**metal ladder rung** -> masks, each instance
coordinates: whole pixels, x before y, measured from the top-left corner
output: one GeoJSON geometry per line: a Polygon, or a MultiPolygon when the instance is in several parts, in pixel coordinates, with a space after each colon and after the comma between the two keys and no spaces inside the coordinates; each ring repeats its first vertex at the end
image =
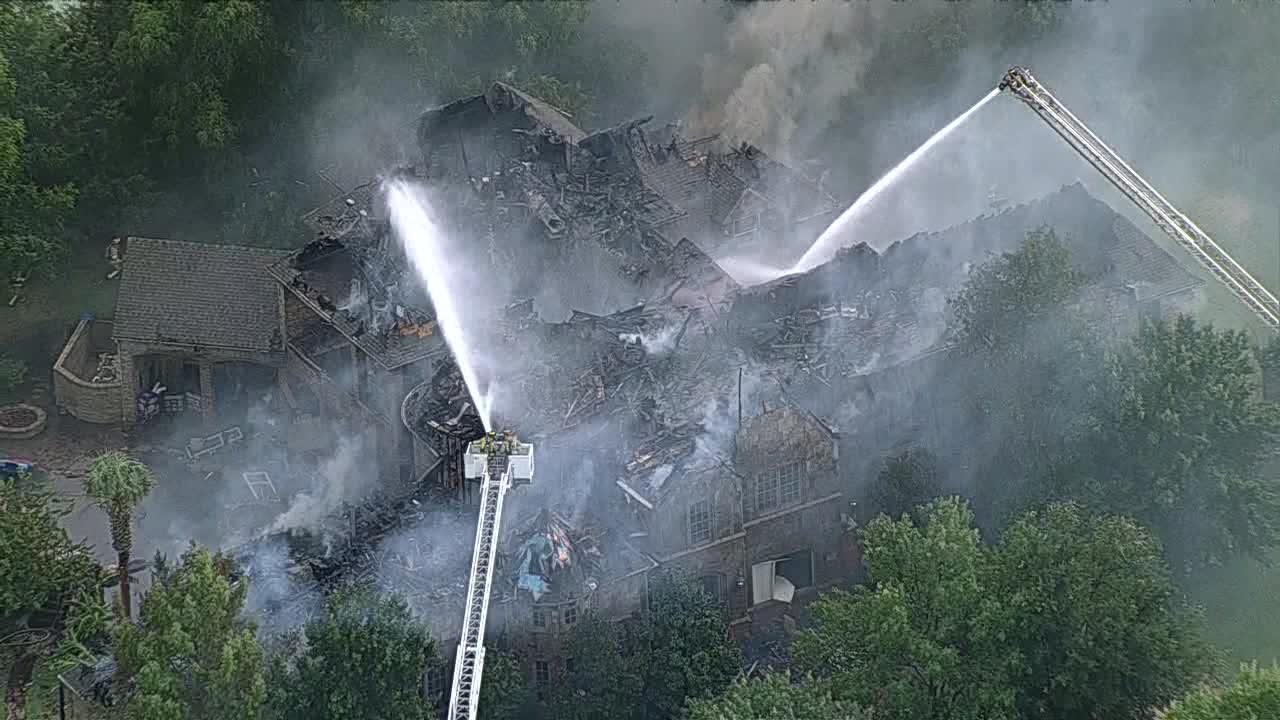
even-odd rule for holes
{"type": "Polygon", "coordinates": [[[1050,93],[1033,78],[1027,83],[1020,83],[1015,89],[1016,96],[1025,101],[1078,152],[1133,201],[1167,234],[1191,254],[1255,314],[1274,329],[1280,330],[1280,301],[1182,213],[1157,192],[1113,151],[1076,118],[1050,93]]]}

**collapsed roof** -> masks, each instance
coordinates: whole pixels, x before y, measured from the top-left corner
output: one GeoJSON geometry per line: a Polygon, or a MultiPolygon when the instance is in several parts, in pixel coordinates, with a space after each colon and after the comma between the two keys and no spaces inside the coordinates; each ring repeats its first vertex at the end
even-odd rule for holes
{"type": "MultiPolygon", "coordinates": [[[[879,253],[863,243],[847,249],[822,267],[756,287],[735,289],[720,306],[677,307],[669,302],[638,306],[602,317],[579,311],[563,324],[524,320],[520,330],[491,341],[498,354],[521,358],[506,381],[500,420],[531,439],[552,437],[587,423],[612,425],[631,445],[617,449],[622,464],[647,456],[643,483],[652,482],[652,470],[693,454],[693,438],[707,435],[701,424],[714,407],[732,396],[738,368],[750,367],[756,375],[774,380],[779,393],[805,397],[814,412],[831,419],[859,379],[946,347],[946,299],[963,286],[968,267],[1017,248],[1028,232],[1048,223],[1055,227],[1095,287],[1126,293],[1134,300],[1196,287],[1202,282],[1117,214],[1075,184],[1041,200],[935,234],[913,236],[879,253]],[[1132,288],[1139,283],[1152,290],[1138,298],[1132,288]]],[[[641,483],[638,473],[624,473],[624,481],[641,483]]],[[[652,488],[631,488],[647,498],[652,488]]]]}
{"type": "MultiPolygon", "coordinates": [[[[937,233],[915,235],[880,252],[861,242],[816,269],[755,287],[739,288],[703,249],[815,220],[815,237],[838,207],[819,186],[748,146],[724,149],[716,138],[648,137],[640,120],[588,135],[575,128],[567,116],[501,83],[482,94],[425,114],[418,130],[424,161],[413,172],[438,192],[450,231],[474,246],[489,248],[494,267],[520,268],[500,303],[509,303],[474,341],[509,361],[500,382],[499,424],[539,443],[590,425],[613,427],[625,442],[614,450],[624,480],[646,503],[656,499],[687,470],[715,465],[716,455],[698,457],[699,439],[708,436],[707,420],[732,395],[740,367],[774,381],[780,391],[815,399],[809,410],[831,418],[851,382],[945,347],[946,300],[963,284],[970,266],[1017,248],[1031,229],[1053,225],[1097,286],[1123,290],[1136,300],[1196,287],[1200,282],[1131,224],[1076,185],[1030,204],[937,233]],[[532,298],[549,285],[545,277],[571,278],[573,311],[559,323],[540,318],[532,298]]],[[[340,197],[309,217],[318,239],[271,270],[338,331],[390,369],[426,356],[447,357],[429,302],[406,276],[405,262],[381,210],[377,182],[340,197]]],[[[407,395],[402,408],[404,423],[421,437],[474,438],[481,428],[454,367],[447,364],[407,395]]],[[[536,531],[515,544],[523,559],[512,585],[544,593],[557,587],[539,563],[561,557],[555,541],[527,543],[537,534],[578,538],[544,518],[536,531]]]]}
{"type": "Polygon", "coordinates": [[[506,591],[529,598],[536,603],[554,604],[592,595],[602,584],[654,567],[653,561],[633,548],[616,531],[586,520],[579,526],[575,526],[558,513],[545,508],[510,532],[504,557],[509,585],[506,591]]]}
{"type": "MultiPolygon", "coordinates": [[[[508,302],[535,297],[541,310],[563,318],[573,309],[604,316],[645,302],[703,306],[720,304],[737,285],[703,250],[733,237],[737,215],[759,217],[762,228],[777,228],[837,210],[835,201],[815,183],[773,161],[754,147],[723,148],[716,137],[687,141],[667,130],[670,141],[651,142],[643,128],[646,118],[588,134],[575,127],[565,114],[507,85],[498,82],[484,93],[425,113],[419,124],[420,164],[407,172],[430,186],[440,218],[455,245],[483,258],[468,256],[467,263],[490,265],[493,282],[482,299],[496,309],[508,302]],[[576,278],[572,285],[541,282],[547,276],[576,278]]],[[[406,267],[405,255],[392,236],[379,178],[340,196],[305,217],[317,239],[273,267],[271,273],[340,332],[389,370],[441,352],[443,346],[434,325],[435,312],[406,267]]]]}

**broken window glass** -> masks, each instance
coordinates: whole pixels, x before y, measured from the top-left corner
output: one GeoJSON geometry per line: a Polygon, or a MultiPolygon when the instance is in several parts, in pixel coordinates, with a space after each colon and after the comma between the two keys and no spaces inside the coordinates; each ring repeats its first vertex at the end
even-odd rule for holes
{"type": "Polygon", "coordinates": [[[721,576],[713,574],[704,576],[700,578],[702,586],[704,592],[718,604],[722,603],[721,584],[721,576]]]}
{"type": "Polygon", "coordinates": [[[696,545],[707,543],[712,539],[711,512],[709,501],[701,500],[691,504],[688,513],[689,536],[691,544],[696,545]]]}

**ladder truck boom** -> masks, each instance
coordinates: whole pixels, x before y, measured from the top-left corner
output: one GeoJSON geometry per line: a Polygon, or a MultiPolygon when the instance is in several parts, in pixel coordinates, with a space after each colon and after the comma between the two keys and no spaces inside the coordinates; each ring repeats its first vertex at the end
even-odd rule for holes
{"type": "Polygon", "coordinates": [[[1061,103],[1023,67],[1014,67],[1007,72],[999,85],[1000,89],[1011,93],[1031,107],[1049,126],[1141,209],[1167,234],[1194,257],[1265,323],[1274,330],[1280,331],[1280,301],[1197,226],[1159,193],[1061,103]]]}
{"type": "Polygon", "coordinates": [[[533,447],[529,444],[520,443],[511,432],[490,433],[469,445],[464,456],[464,475],[469,480],[479,480],[481,484],[479,518],[467,591],[462,631],[456,653],[448,716],[449,720],[475,720],[484,663],[484,637],[504,500],[507,490],[514,485],[531,482],[533,474],[533,447]]]}

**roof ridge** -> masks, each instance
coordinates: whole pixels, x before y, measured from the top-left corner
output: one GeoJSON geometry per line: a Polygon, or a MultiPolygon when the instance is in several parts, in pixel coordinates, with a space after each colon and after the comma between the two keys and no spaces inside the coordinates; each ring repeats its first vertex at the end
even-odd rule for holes
{"type": "Polygon", "coordinates": [[[268,248],[228,243],[215,243],[188,241],[169,238],[158,238],[139,236],[126,236],[125,240],[129,243],[139,242],[159,245],[163,244],[203,248],[214,248],[221,250],[245,251],[276,256],[284,256],[291,253],[292,249],[276,248],[268,248]]]}

